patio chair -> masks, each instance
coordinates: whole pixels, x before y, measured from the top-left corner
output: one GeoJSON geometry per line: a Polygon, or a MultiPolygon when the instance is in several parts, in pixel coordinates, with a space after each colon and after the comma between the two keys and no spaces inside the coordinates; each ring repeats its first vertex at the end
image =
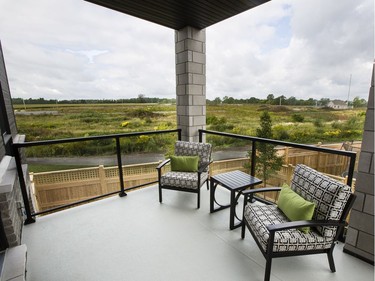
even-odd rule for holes
{"type": "Polygon", "coordinates": [[[263,280],[268,281],[270,277],[272,259],[282,257],[326,253],[328,258],[329,265],[332,272],[336,272],[333,256],[333,251],[337,240],[345,225],[345,219],[355,200],[355,195],[351,193],[350,187],[316,171],[304,165],[299,164],[295,168],[290,188],[265,188],[249,190],[242,192],[245,196],[243,216],[243,222],[241,236],[245,238],[245,227],[248,228],[266,260],[265,276],[263,280]],[[262,204],[258,203],[246,204],[252,201],[255,192],[280,191],[277,204],[262,204]],[[292,221],[286,216],[292,217],[292,221]]]}
{"type": "Polygon", "coordinates": [[[159,202],[162,203],[162,189],[167,189],[193,193],[197,193],[197,208],[200,208],[200,187],[206,182],[208,190],[209,188],[209,184],[208,180],[209,176],[209,165],[211,162],[211,152],[212,148],[211,144],[194,142],[177,141],[175,144],[175,156],[171,156],[171,158],[163,161],[157,168],[158,172],[159,194],[159,202]],[[196,166],[194,168],[181,166],[178,161],[182,160],[183,161],[187,159],[189,157],[188,161],[195,162],[196,166]],[[162,168],[167,164],[171,162],[172,158],[171,171],[162,174],[163,170],[162,168]]]}

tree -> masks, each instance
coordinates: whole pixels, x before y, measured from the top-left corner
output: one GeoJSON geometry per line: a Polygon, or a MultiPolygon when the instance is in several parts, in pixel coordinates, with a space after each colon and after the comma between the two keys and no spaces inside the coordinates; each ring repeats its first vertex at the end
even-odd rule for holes
{"type": "Polygon", "coordinates": [[[286,99],[287,98],[283,95],[280,96],[275,98],[273,104],[280,105],[284,105],[286,99]]]}
{"type": "Polygon", "coordinates": [[[213,102],[213,104],[214,104],[218,105],[222,103],[221,99],[219,98],[221,97],[216,97],[213,102]]]}
{"type": "Polygon", "coordinates": [[[366,107],[367,105],[367,101],[364,99],[359,99],[361,98],[357,96],[357,98],[356,96],[353,100],[353,104],[352,102],[354,108],[362,107],[366,107]]]}
{"type": "Polygon", "coordinates": [[[296,98],[292,96],[293,97],[289,97],[286,101],[286,104],[289,105],[295,105],[297,103],[297,99],[296,98]]]}
{"type": "Polygon", "coordinates": [[[270,94],[266,97],[268,98],[266,99],[268,104],[272,104],[272,103],[274,99],[274,95],[272,94],[270,94]]]}
{"type": "Polygon", "coordinates": [[[145,103],[146,102],[146,98],[144,94],[139,94],[138,97],[138,102],[141,103],[145,103]]]}
{"type": "Polygon", "coordinates": [[[319,102],[320,105],[323,106],[327,106],[330,101],[330,99],[328,98],[321,98],[319,102]]]}
{"type": "MultiPolygon", "coordinates": [[[[277,155],[273,145],[267,143],[259,142],[257,144],[256,165],[255,169],[257,174],[262,175],[263,183],[266,187],[267,181],[271,175],[275,174],[276,172],[280,170],[283,162],[283,158],[277,155]]],[[[272,126],[272,122],[270,114],[266,110],[260,115],[260,127],[256,129],[256,136],[262,138],[273,139],[272,126]]],[[[249,151],[247,155],[251,155],[251,151],[249,151]]]]}

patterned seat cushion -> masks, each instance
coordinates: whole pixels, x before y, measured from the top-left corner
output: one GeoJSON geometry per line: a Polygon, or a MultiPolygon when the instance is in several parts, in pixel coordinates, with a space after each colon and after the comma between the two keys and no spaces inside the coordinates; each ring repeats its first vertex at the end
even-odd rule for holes
{"type": "Polygon", "coordinates": [[[211,144],[207,143],[190,142],[182,141],[177,141],[175,144],[175,155],[180,156],[199,156],[199,166],[200,168],[203,163],[206,163],[210,161],[211,155],[211,151],[212,147],[211,144]]]}
{"type": "MultiPolygon", "coordinates": [[[[319,249],[329,249],[334,238],[330,237],[324,237],[319,233],[313,230],[306,234],[296,229],[290,229],[288,230],[279,231],[275,233],[273,250],[274,252],[293,251],[301,251],[319,249]]],[[[244,216],[261,245],[264,251],[266,251],[269,236],[269,232],[266,226],[271,225],[288,222],[287,218],[276,205],[262,205],[248,204],[245,208],[244,216]]]]}
{"type": "MultiPolygon", "coordinates": [[[[161,176],[160,182],[162,186],[173,186],[190,189],[197,189],[198,187],[198,173],[196,172],[180,172],[170,171],[172,172],[168,172],[161,176]]],[[[201,185],[206,181],[208,177],[208,173],[203,172],[205,173],[201,173],[201,177],[200,181],[201,185]]]]}
{"type": "MultiPolygon", "coordinates": [[[[306,200],[312,202],[316,205],[315,211],[312,220],[339,220],[341,216],[346,203],[348,200],[351,192],[350,187],[331,178],[307,166],[300,164],[296,166],[291,184],[292,189],[306,200]]],[[[334,237],[336,233],[336,227],[317,227],[317,230],[324,236],[334,237]]]]}

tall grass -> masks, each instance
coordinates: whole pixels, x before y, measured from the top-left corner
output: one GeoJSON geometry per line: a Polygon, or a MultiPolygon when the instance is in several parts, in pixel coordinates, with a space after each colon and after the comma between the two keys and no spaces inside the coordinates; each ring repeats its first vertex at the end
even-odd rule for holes
{"type": "MultiPolygon", "coordinates": [[[[100,104],[78,105],[58,105],[27,106],[29,111],[52,110],[58,111],[58,115],[15,115],[19,132],[26,135],[26,141],[44,140],[91,136],[122,133],[172,129],[176,128],[176,105],[144,104],[100,104]]],[[[259,127],[259,116],[264,111],[269,111],[272,119],[274,136],[277,139],[299,143],[336,142],[361,139],[362,135],[365,113],[363,109],[341,110],[337,111],[310,107],[295,107],[240,104],[242,105],[225,104],[227,105],[207,105],[207,129],[245,135],[255,135],[256,128],[259,127]]],[[[114,153],[115,149],[115,144],[113,140],[94,141],[32,148],[27,149],[27,155],[37,157],[43,156],[102,155],[114,153]]],[[[124,153],[165,151],[175,140],[175,136],[169,135],[156,135],[121,139],[121,146],[124,153]]],[[[241,146],[244,142],[228,138],[210,135],[206,139],[216,147],[241,146]]],[[[22,106],[15,106],[15,110],[23,110],[22,106]]]]}

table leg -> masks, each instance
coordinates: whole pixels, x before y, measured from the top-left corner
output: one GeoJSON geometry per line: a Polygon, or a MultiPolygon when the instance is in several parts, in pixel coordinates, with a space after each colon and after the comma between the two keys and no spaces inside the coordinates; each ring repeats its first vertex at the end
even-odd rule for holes
{"type": "Polygon", "coordinates": [[[237,207],[239,197],[243,194],[241,193],[243,192],[239,191],[236,197],[235,191],[231,191],[231,199],[230,218],[230,230],[232,230],[241,226],[242,226],[242,221],[236,214],[236,205],[237,207]],[[235,225],[236,218],[239,222],[236,224],[235,225]]]}
{"type": "Polygon", "coordinates": [[[214,194],[216,189],[216,185],[215,185],[213,180],[211,178],[210,181],[210,213],[214,212],[214,194]]]}
{"type": "Polygon", "coordinates": [[[230,207],[232,205],[230,204],[226,205],[222,205],[217,202],[215,198],[215,194],[216,188],[218,184],[218,183],[211,179],[210,180],[210,213],[216,212],[230,207]],[[215,203],[220,207],[215,208],[215,203]]]}
{"type": "Polygon", "coordinates": [[[235,228],[234,222],[235,218],[235,210],[236,206],[235,201],[235,191],[231,191],[230,202],[230,224],[229,226],[230,230],[231,230],[235,228]]]}

